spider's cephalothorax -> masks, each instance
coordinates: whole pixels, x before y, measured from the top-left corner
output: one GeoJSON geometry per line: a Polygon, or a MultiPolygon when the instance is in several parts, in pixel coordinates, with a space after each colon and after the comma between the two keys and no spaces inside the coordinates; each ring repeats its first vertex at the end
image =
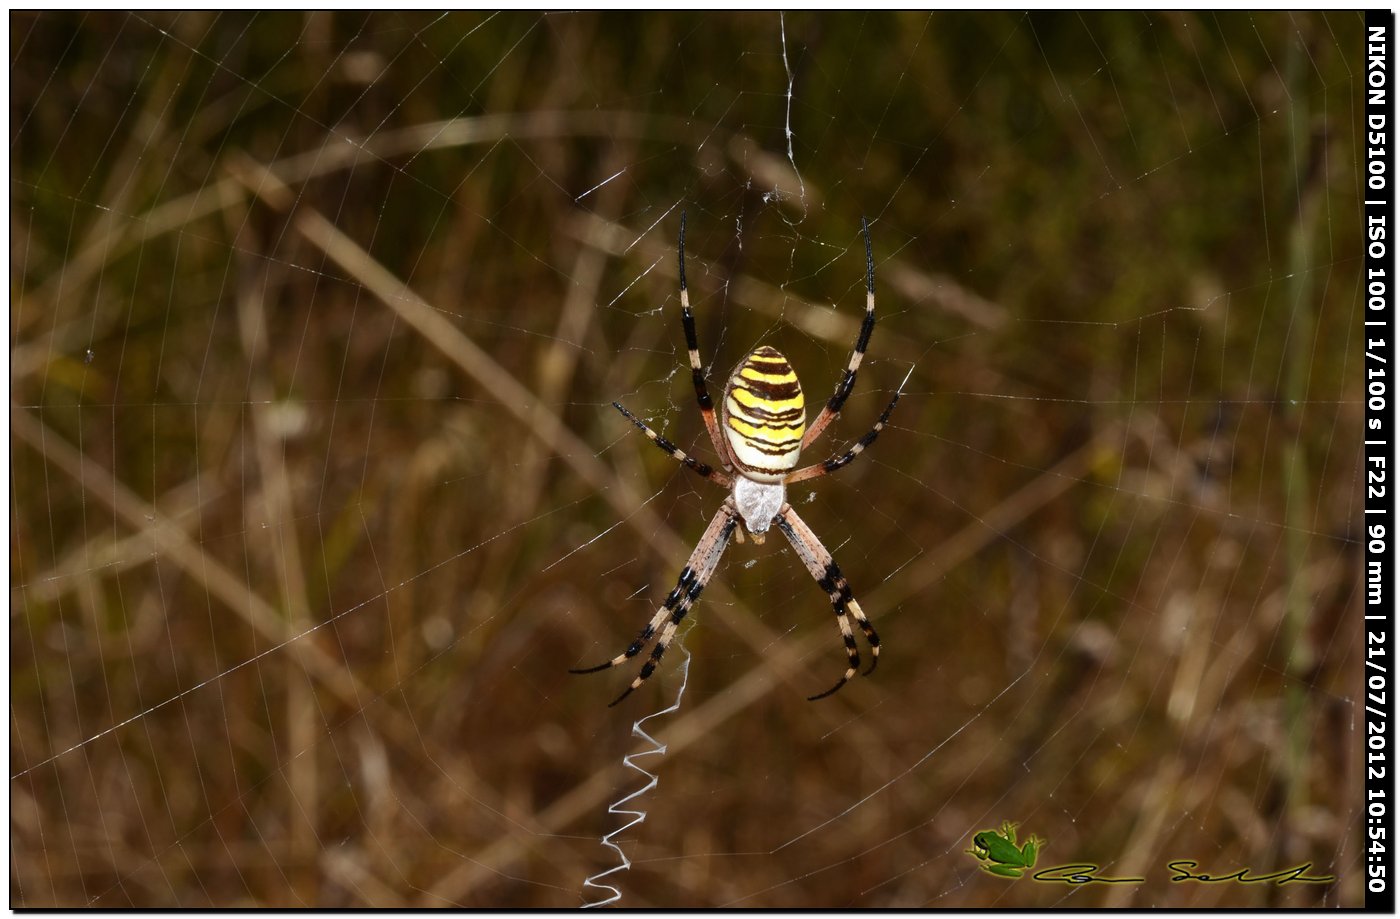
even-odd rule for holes
{"type": "Polygon", "coordinates": [[[724,390],[722,428],[708,391],[686,286],[684,252],[685,218],[682,214],[678,248],[681,313],[695,393],[711,442],[722,464],[721,471],[690,457],[614,401],[613,405],[660,448],[701,476],[732,491],[705,531],[669,596],[625,652],[598,666],[570,671],[584,674],[614,667],[638,655],[654,637],[657,642],[637,676],[613,706],[637,688],[652,674],[673,638],[677,628],[715,570],[731,538],[741,540],[746,529],[758,543],[774,524],[789,540],[798,556],[831,599],[848,657],[848,669],[833,688],[809,698],[818,700],[835,692],[859,671],[859,655],[851,624],[853,617],[871,647],[873,670],[879,656],[880,638],[860,607],[839,567],[813,532],[785,500],[785,485],[833,473],[853,461],[881,433],[901,395],[898,389],[872,428],[845,452],[805,468],[796,469],[800,451],[810,445],[839,414],[852,388],[874,326],[874,261],[868,228],[862,219],[866,258],[866,310],[851,358],[834,392],[810,427],[806,427],[805,402],[796,374],[782,353],[766,345],[752,351],[730,376],[724,390]]]}

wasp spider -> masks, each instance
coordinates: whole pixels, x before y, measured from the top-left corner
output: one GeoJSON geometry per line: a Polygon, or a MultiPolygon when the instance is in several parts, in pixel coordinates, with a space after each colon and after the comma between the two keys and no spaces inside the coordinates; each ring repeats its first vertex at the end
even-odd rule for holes
{"type": "Polygon", "coordinates": [[[681,622],[716,569],[731,538],[742,543],[745,531],[759,544],[774,524],[790,541],[799,558],[831,599],[848,657],[847,671],[831,689],[809,698],[816,701],[838,691],[860,668],[860,658],[850,622],[853,617],[872,649],[871,673],[879,659],[880,641],[832,556],[784,497],[786,485],[830,474],[849,464],[878,438],[900,398],[898,390],[871,429],[844,453],[797,470],[798,457],[839,414],[851,391],[874,326],[874,262],[868,227],[861,219],[866,251],[866,310],[851,358],[833,394],[809,428],[806,424],[805,405],[799,380],[786,358],[773,347],[762,346],[750,353],[731,374],[724,389],[722,414],[718,418],[704,376],[686,284],[684,252],[685,217],[682,213],[678,247],[681,313],[697,402],[722,469],[716,469],[687,455],[616,402],[612,405],[664,451],[702,477],[732,491],[708,526],[671,592],[641,633],[622,654],[598,666],[569,672],[590,673],[615,667],[638,655],[654,637],[656,644],[631,685],[610,705],[616,705],[652,675],[681,622]]]}

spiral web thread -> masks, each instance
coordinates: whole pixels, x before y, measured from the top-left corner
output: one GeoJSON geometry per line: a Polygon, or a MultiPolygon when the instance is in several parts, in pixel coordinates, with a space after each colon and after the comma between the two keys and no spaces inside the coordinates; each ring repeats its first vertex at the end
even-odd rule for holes
{"type": "Polygon", "coordinates": [[[601,880],[611,875],[630,870],[632,863],[615,840],[620,834],[645,821],[647,811],[626,809],[628,804],[655,788],[658,783],[658,776],[636,763],[641,757],[666,754],[667,746],[654,738],[643,729],[643,722],[678,711],[687,686],[691,655],[684,647],[684,636],[678,636],[675,644],[684,656],[679,668],[681,681],[674,700],[670,706],[642,717],[632,724],[632,734],[652,747],[623,756],[622,764],[646,777],[647,783],[607,806],[610,814],[633,818],[603,836],[600,841],[603,846],[613,850],[620,861],[614,866],[585,878],[583,885],[585,892],[590,888],[600,891],[609,891],[610,895],[604,899],[584,904],[584,908],[596,908],[618,903],[622,896],[620,889],[601,880]]]}

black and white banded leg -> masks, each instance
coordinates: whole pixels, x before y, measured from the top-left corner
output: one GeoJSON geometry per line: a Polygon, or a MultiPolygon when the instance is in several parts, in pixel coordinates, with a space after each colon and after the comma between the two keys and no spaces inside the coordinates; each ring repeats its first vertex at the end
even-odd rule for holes
{"type": "Polygon", "coordinates": [[[727,499],[710,523],[680,575],[677,584],[648,624],[625,651],[607,662],[590,668],[573,669],[569,672],[580,674],[597,672],[621,665],[639,654],[655,636],[656,644],[637,676],[623,693],[609,705],[615,706],[640,686],[651,676],[674,637],[677,628],[713,574],[739,522],[738,515],[732,500],[727,499]]]}
{"type": "Polygon", "coordinates": [[[618,402],[612,402],[613,406],[639,429],[660,449],[702,477],[723,486],[727,487],[732,484],[732,479],[726,474],[705,463],[698,461],[681,450],[664,437],[655,432],[618,402]]]}
{"type": "Polygon", "coordinates": [[[833,456],[823,462],[799,469],[787,475],[784,480],[784,484],[791,484],[831,474],[851,463],[875,441],[883,430],[900,398],[903,390],[898,390],[877,420],[873,427],[843,454],[833,456]]]}
{"type": "Polygon", "coordinates": [[[685,269],[685,248],[686,214],[683,210],[681,217],[678,244],[678,267],[682,322],[692,374],[692,380],[697,400],[705,425],[713,446],[723,465],[727,468],[732,467],[732,461],[725,438],[721,434],[717,415],[707,385],[698,346],[698,340],[695,323],[689,300],[685,269]]]}
{"type": "Polygon", "coordinates": [[[813,701],[832,695],[854,676],[860,667],[860,659],[849,618],[854,618],[871,648],[872,662],[865,674],[871,673],[879,662],[880,640],[876,631],[853,596],[850,586],[832,557],[817,537],[789,504],[780,511],[776,524],[788,538],[800,558],[821,587],[827,592],[837,616],[848,658],[848,669],[831,689],[808,698],[813,701]]]}
{"type": "Polygon", "coordinates": [[[800,447],[805,450],[825,429],[838,416],[853,388],[857,372],[868,346],[875,323],[875,298],[873,250],[866,220],[863,216],[861,226],[865,241],[867,268],[867,296],[866,309],[854,349],[846,369],[837,384],[833,394],[806,432],[800,447]]]}

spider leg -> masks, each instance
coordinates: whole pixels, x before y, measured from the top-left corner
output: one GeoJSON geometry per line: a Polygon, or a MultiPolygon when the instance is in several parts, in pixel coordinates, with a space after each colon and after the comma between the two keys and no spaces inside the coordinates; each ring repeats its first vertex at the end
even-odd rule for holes
{"type": "Polygon", "coordinates": [[[667,439],[657,433],[630,412],[618,402],[612,402],[613,406],[639,429],[659,448],[702,477],[726,487],[733,483],[728,475],[694,459],[678,448],[667,439]]]}
{"type": "Polygon", "coordinates": [[[844,454],[835,455],[821,463],[815,464],[792,472],[784,480],[785,485],[827,475],[837,471],[850,463],[875,441],[884,428],[900,398],[902,392],[898,390],[879,417],[871,430],[864,435],[844,454]]]}
{"type": "Polygon", "coordinates": [[[880,644],[879,636],[854,597],[847,581],[832,557],[814,533],[790,505],[786,505],[779,513],[776,523],[792,544],[796,552],[817,582],[828,593],[837,616],[848,656],[848,669],[833,688],[808,699],[815,700],[831,695],[842,687],[859,670],[859,656],[851,630],[848,615],[854,617],[871,648],[872,662],[865,674],[871,673],[878,663],[880,644]]]}
{"type": "Polygon", "coordinates": [[[590,668],[570,669],[571,673],[591,673],[615,667],[638,655],[653,637],[657,637],[656,644],[637,676],[623,693],[609,705],[615,706],[641,685],[651,676],[674,637],[675,631],[713,574],[738,524],[737,512],[731,500],[727,500],[711,521],[681,573],[676,585],[648,624],[622,654],[602,664],[590,668]]]}
{"type": "Polygon", "coordinates": [[[866,309],[854,349],[848,364],[830,399],[807,430],[802,441],[801,448],[806,449],[839,414],[854,385],[857,372],[866,351],[875,323],[875,297],[873,252],[867,223],[863,216],[861,226],[865,241],[867,268],[867,288],[866,309]]]}
{"type": "Polygon", "coordinates": [[[732,459],[720,430],[712,399],[708,391],[699,351],[694,317],[690,306],[686,281],[684,247],[686,223],[686,213],[682,211],[678,245],[679,282],[682,311],[682,323],[687,345],[689,361],[692,371],[692,379],[698,404],[713,446],[723,465],[732,467],[732,459]]]}

